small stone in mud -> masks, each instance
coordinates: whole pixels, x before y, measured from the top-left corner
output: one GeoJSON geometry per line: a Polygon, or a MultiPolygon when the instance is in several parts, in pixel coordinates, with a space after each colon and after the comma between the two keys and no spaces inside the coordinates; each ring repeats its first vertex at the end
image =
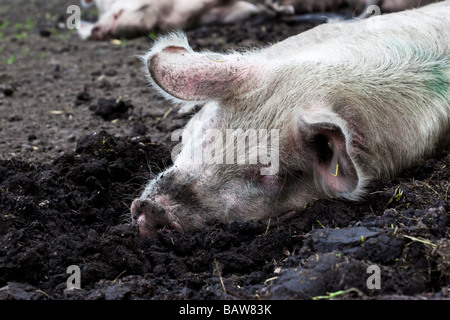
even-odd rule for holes
{"type": "Polygon", "coordinates": [[[51,33],[49,30],[43,29],[39,31],[40,36],[43,37],[50,37],[51,33]]]}
{"type": "Polygon", "coordinates": [[[97,104],[90,107],[90,111],[94,111],[95,115],[99,115],[105,120],[109,121],[121,118],[126,120],[129,116],[128,110],[133,107],[130,103],[126,103],[122,100],[111,99],[99,98],[97,104]]]}
{"type": "Polygon", "coordinates": [[[141,136],[145,135],[147,131],[147,127],[144,124],[137,122],[133,124],[133,127],[131,131],[131,135],[132,137],[141,136]]]}
{"type": "Polygon", "coordinates": [[[21,121],[24,119],[21,116],[17,115],[13,115],[9,117],[8,120],[10,122],[16,122],[21,121]]]}
{"type": "Polygon", "coordinates": [[[117,71],[113,69],[109,69],[105,71],[105,75],[111,77],[115,76],[117,75],[117,71]]]}
{"type": "Polygon", "coordinates": [[[21,146],[23,150],[24,151],[29,152],[34,150],[34,148],[30,145],[25,143],[21,145],[21,146]]]}
{"type": "Polygon", "coordinates": [[[4,94],[6,96],[11,96],[13,94],[14,90],[14,88],[9,84],[0,84],[0,92],[4,94]]]}
{"type": "Polygon", "coordinates": [[[88,92],[84,91],[83,91],[79,93],[78,94],[76,98],[75,105],[78,106],[87,102],[91,100],[91,98],[88,92]]]}

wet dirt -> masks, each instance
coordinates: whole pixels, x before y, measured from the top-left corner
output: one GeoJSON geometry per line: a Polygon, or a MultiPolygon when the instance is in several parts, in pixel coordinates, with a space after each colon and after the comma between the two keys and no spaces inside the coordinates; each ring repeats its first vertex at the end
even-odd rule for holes
{"type": "MultiPolygon", "coordinates": [[[[113,43],[82,41],[65,26],[67,1],[3,1],[0,10],[0,258],[0,299],[328,299],[449,299],[450,271],[449,196],[450,152],[443,152],[402,173],[399,177],[390,181],[374,181],[364,201],[356,203],[333,200],[319,200],[307,207],[279,218],[254,222],[207,225],[201,233],[186,234],[160,231],[155,239],[143,239],[130,223],[129,206],[151,177],[170,165],[171,133],[185,124],[189,117],[181,114],[147,85],[134,55],[142,53],[151,45],[151,38],[145,37],[113,43]],[[81,272],[81,290],[67,290],[67,267],[78,265],[81,272]],[[374,265],[381,274],[380,289],[370,287],[374,265]]],[[[221,51],[267,45],[315,26],[311,23],[289,21],[279,18],[255,18],[238,25],[202,27],[186,32],[195,50],[207,49],[221,51]]],[[[85,19],[95,20],[95,11],[82,12],[85,19]]]]}

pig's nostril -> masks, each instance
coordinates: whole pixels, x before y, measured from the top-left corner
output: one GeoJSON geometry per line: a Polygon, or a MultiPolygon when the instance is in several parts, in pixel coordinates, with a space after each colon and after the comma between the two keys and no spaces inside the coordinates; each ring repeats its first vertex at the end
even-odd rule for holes
{"type": "Polygon", "coordinates": [[[148,237],[152,237],[156,236],[157,231],[169,232],[177,230],[182,230],[181,225],[173,220],[174,220],[171,214],[167,211],[165,207],[160,205],[153,201],[136,199],[132,202],[130,212],[131,210],[131,215],[132,223],[138,227],[141,234],[148,237]]]}
{"type": "Polygon", "coordinates": [[[145,216],[146,215],[142,214],[137,218],[137,225],[141,225],[145,223],[145,216]]]}
{"type": "Polygon", "coordinates": [[[166,226],[161,224],[158,224],[154,226],[155,230],[165,230],[166,228],[166,226]]]}

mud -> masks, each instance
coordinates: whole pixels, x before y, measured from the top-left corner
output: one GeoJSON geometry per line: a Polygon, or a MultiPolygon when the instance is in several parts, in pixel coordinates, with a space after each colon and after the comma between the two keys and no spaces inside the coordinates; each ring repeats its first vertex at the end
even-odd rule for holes
{"type": "MultiPolygon", "coordinates": [[[[0,279],[0,299],[330,299],[449,299],[450,265],[449,203],[450,153],[445,151],[406,171],[391,181],[374,181],[365,200],[357,203],[324,199],[278,218],[254,222],[207,225],[202,232],[189,234],[159,231],[155,239],[143,239],[130,223],[129,206],[151,177],[170,165],[170,134],[189,120],[146,85],[134,55],[145,52],[152,40],[146,37],[112,43],[83,42],[64,26],[68,1],[3,1],[0,10],[0,279]],[[80,266],[81,273],[81,290],[68,290],[66,269],[72,265],[80,266]],[[367,284],[369,266],[378,266],[381,276],[380,289],[370,289],[367,284]]],[[[225,50],[267,45],[308,29],[315,24],[277,18],[253,18],[239,25],[204,27],[188,31],[188,39],[195,49],[225,50]]],[[[95,11],[90,10],[83,18],[95,20],[95,11]]]]}

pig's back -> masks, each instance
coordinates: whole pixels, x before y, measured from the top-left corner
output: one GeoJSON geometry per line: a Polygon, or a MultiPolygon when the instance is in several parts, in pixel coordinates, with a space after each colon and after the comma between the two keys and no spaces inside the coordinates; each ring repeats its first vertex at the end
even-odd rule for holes
{"type": "Polygon", "coordinates": [[[368,59],[378,59],[377,51],[382,51],[399,40],[413,43],[417,46],[422,46],[424,50],[435,51],[435,48],[428,48],[429,41],[437,43],[442,51],[449,54],[450,38],[448,34],[450,27],[450,0],[424,7],[417,10],[410,10],[398,13],[382,15],[359,21],[330,23],[321,25],[295,36],[289,38],[262,51],[261,54],[267,59],[298,59],[304,61],[316,61],[320,62],[346,60],[367,55],[368,59]],[[420,38],[424,38],[425,41],[420,42],[420,38]]]}

